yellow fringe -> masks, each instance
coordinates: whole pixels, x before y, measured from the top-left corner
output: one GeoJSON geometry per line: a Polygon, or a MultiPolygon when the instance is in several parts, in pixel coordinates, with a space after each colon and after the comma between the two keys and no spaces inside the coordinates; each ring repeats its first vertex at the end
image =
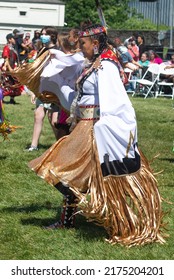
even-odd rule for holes
{"type": "Polygon", "coordinates": [[[4,139],[5,140],[9,139],[8,136],[9,134],[15,131],[16,131],[17,128],[21,128],[18,126],[10,125],[9,123],[3,122],[4,123],[0,124],[0,135],[1,133],[4,139]]]}
{"type": "Polygon", "coordinates": [[[50,58],[51,55],[49,51],[46,51],[35,60],[31,63],[25,63],[20,66],[16,68],[12,71],[10,73],[11,75],[17,78],[17,80],[22,84],[20,85],[25,85],[37,96],[35,97],[39,97],[40,93],[39,94],[40,76],[41,74],[45,65],[50,58]]]}
{"type": "Polygon", "coordinates": [[[161,208],[161,198],[158,189],[156,180],[151,171],[148,161],[141,152],[142,165],[140,170],[134,174],[123,176],[108,176],[103,178],[101,171],[96,144],[93,137],[93,162],[92,164],[93,168],[91,176],[89,180],[89,191],[87,194],[83,194],[73,187],[72,189],[75,194],[80,200],[79,207],[82,209],[80,213],[86,217],[88,221],[92,221],[105,228],[109,236],[107,241],[112,244],[118,243],[127,246],[143,245],[149,243],[156,242],[163,243],[165,242],[164,235],[161,234],[163,212],[161,208]]]}

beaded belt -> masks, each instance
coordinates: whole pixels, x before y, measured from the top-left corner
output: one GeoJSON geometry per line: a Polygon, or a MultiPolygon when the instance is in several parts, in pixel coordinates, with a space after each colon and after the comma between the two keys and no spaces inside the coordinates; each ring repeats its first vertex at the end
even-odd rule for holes
{"type": "Polygon", "coordinates": [[[80,112],[80,116],[81,120],[99,120],[100,118],[100,109],[99,105],[89,105],[87,106],[79,106],[80,112]]]}

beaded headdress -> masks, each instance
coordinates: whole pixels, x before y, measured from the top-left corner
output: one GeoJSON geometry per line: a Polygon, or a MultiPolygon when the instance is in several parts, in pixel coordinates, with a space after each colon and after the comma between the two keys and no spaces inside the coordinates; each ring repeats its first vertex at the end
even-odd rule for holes
{"type": "Polygon", "coordinates": [[[87,37],[95,35],[102,33],[107,33],[106,27],[102,26],[100,26],[98,27],[91,28],[84,30],[86,31],[80,31],[79,33],[79,37],[81,38],[83,37],[87,37]]]}

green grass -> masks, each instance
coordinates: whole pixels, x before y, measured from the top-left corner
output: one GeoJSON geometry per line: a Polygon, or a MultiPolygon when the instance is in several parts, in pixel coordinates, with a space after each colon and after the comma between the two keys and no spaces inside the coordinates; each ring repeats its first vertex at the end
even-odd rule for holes
{"type": "MultiPolygon", "coordinates": [[[[113,246],[104,241],[107,236],[105,230],[91,223],[86,222],[85,218],[79,215],[76,217],[76,229],[70,230],[47,231],[42,229],[42,226],[55,221],[57,216],[60,212],[60,207],[62,199],[61,194],[38,177],[28,168],[27,163],[32,159],[43,153],[55,140],[50,126],[46,117],[40,143],[40,147],[39,151],[31,153],[24,151],[25,147],[31,142],[33,123],[34,106],[30,104],[30,99],[26,94],[16,98],[17,104],[15,105],[5,104],[5,109],[12,124],[22,126],[14,133],[9,136],[9,141],[3,141],[1,136],[0,141],[0,240],[0,258],[3,260],[7,259],[12,260],[52,260],[108,260],[113,260],[117,259],[122,260],[155,260],[161,259],[165,260],[174,259],[174,253],[173,249],[174,239],[174,214],[173,205],[163,202],[163,208],[166,213],[165,222],[168,223],[167,231],[170,235],[165,244],[163,245],[156,243],[140,247],[126,248],[119,245],[113,246]]],[[[156,155],[160,155],[152,162],[152,166],[155,172],[164,171],[157,176],[161,194],[164,199],[173,203],[174,201],[174,171],[174,153],[172,153],[172,146],[174,138],[174,111],[171,99],[160,98],[156,99],[149,98],[145,100],[139,97],[130,98],[137,113],[139,146],[150,160],[156,155]]]]}

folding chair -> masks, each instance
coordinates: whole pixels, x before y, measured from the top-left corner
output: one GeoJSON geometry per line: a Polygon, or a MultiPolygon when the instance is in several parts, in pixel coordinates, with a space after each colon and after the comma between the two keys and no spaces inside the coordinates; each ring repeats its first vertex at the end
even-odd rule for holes
{"type": "Polygon", "coordinates": [[[144,99],[148,97],[148,95],[153,95],[151,96],[155,97],[157,88],[156,88],[159,72],[159,65],[157,64],[150,64],[146,71],[141,79],[137,79],[136,82],[136,89],[135,94],[140,94],[144,95],[144,99]],[[151,80],[147,78],[148,75],[151,76],[151,80]]]}
{"type": "Polygon", "coordinates": [[[128,68],[124,68],[124,72],[127,74],[128,80],[128,84],[124,87],[126,87],[126,92],[128,93],[132,93],[133,95],[136,87],[136,80],[132,79],[132,75],[134,71],[128,68]]]}
{"type": "Polygon", "coordinates": [[[140,78],[141,76],[141,74],[139,70],[132,70],[129,68],[124,68],[124,72],[127,74],[128,78],[128,85],[126,85],[126,89],[127,93],[132,93],[132,96],[134,96],[136,88],[136,82],[139,76],[140,78]]]}
{"type": "Polygon", "coordinates": [[[174,68],[166,69],[165,68],[167,65],[165,63],[161,63],[163,64],[160,64],[159,71],[159,81],[157,83],[158,87],[158,91],[156,91],[156,93],[155,97],[157,98],[158,96],[171,97],[173,100],[174,98],[174,83],[172,82],[166,82],[166,80],[165,79],[161,81],[160,80],[160,74],[167,76],[173,76],[174,79],[174,68]],[[165,92],[165,88],[167,87],[170,88],[170,92],[168,93],[165,92]]]}

